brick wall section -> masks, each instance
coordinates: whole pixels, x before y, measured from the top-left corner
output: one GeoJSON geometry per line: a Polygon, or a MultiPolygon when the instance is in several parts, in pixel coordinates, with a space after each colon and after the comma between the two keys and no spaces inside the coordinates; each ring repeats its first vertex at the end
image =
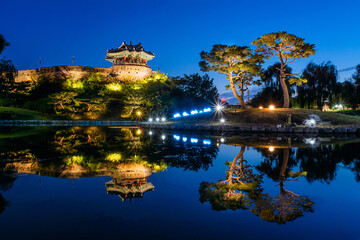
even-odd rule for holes
{"type": "Polygon", "coordinates": [[[118,80],[129,81],[135,81],[143,79],[152,75],[152,69],[146,66],[136,65],[117,65],[109,68],[95,67],[84,67],[76,65],[61,65],[63,66],[46,67],[39,69],[18,70],[17,74],[15,76],[15,81],[18,82],[30,81],[32,77],[40,71],[45,71],[53,75],[53,77],[61,78],[66,79],[68,78],[76,80],[80,79],[92,73],[100,73],[105,79],[109,78],[118,80]]]}

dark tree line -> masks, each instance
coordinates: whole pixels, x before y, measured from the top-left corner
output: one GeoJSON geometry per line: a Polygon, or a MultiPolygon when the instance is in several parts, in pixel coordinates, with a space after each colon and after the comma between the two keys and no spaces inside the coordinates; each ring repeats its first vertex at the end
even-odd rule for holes
{"type": "MultiPolygon", "coordinates": [[[[303,71],[300,77],[307,80],[303,85],[293,86],[287,83],[287,87],[292,97],[291,102],[292,106],[301,108],[316,109],[320,110],[332,108],[340,104],[344,107],[354,109],[358,108],[360,103],[360,65],[357,66],[355,72],[350,79],[343,82],[339,82],[339,76],[338,71],[335,65],[329,61],[319,64],[309,63],[303,71]]],[[[253,98],[251,103],[253,107],[261,106],[265,106],[270,103],[278,106],[282,106],[282,92],[279,86],[279,78],[280,78],[278,70],[280,63],[275,63],[264,70],[261,79],[263,87],[261,91],[253,98]]],[[[286,72],[292,73],[292,68],[287,68],[286,72]]]]}

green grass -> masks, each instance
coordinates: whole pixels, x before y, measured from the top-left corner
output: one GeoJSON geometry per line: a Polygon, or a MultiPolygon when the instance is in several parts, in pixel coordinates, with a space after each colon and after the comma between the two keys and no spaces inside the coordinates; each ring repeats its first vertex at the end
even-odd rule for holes
{"type": "Polygon", "coordinates": [[[35,111],[20,108],[10,107],[0,107],[0,119],[3,120],[45,120],[48,118],[42,115],[42,114],[35,111]]]}
{"type": "Polygon", "coordinates": [[[0,139],[11,138],[15,138],[24,137],[37,134],[47,128],[44,127],[20,127],[16,128],[11,128],[9,132],[4,133],[0,133],[0,139]]]}
{"type": "MultiPolygon", "coordinates": [[[[331,112],[324,112],[316,110],[300,109],[276,109],[272,111],[268,109],[254,109],[237,110],[236,112],[232,111],[225,111],[223,115],[227,125],[240,126],[249,126],[253,125],[270,126],[276,126],[278,123],[283,125],[286,123],[287,115],[291,113],[292,123],[300,125],[308,118],[310,114],[318,114],[322,121],[331,123],[331,125],[338,126],[360,125],[360,117],[347,115],[339,113],[331,112]]],[[[219,124],[221,116],[217,115],[199,115],[195,117],[183,118],[173,122],[184,124],[188,123],[191,124],[219,124]]],[[[329,126],[328,124],[323,126],[329,126]]]]}

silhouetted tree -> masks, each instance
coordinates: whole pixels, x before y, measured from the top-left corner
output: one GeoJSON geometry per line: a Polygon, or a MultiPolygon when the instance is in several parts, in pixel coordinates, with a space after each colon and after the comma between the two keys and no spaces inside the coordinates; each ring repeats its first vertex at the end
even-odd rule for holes
{"type": "Polygon", "coordinates": [[[6,47],[10,46],[10,43],[6,41],[6,40],[2,34],[0,34],[0,55],[6,47]]]}
{"type": "Polygon", "coordinates": [[[303,97],[301,105],[305,105],[304,104],[306,100],[309,108],[315,103],[318,109],[321,110],[323,106],[327,103],[331,105],[335,96],[337,84],[338,73],[335,65],[330,62],[326,62],[319,65],[312,63],[308,64],[303,72],[302,77],[307,79],[307,83],[304,85],[299,87],[298,90],[303,97]]]}

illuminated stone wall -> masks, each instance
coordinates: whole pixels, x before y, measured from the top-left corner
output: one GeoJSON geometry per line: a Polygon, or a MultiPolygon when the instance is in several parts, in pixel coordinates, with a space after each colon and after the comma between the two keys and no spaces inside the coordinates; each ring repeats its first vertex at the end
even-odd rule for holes
{"type": "Polygon", "coordinates": [[[46,72],[50,74],[54,77],[64,79],[71,79],[78,80],[92,73],[99,73],[103,76],[105,80],[108,78],[125,81],[135,81],[144,79],[152,75],[152,69],[146,66],[136,65],[117,65],[109,68],[95,67],[85,67],[74,65],[65,65],[63,66],[45,67],[40,70],[36,69],[23,70],[19,70],[15,76],[15,81],[18,82],[30,81],[33,77],[35,75],[40,72],[46,72]]]}

